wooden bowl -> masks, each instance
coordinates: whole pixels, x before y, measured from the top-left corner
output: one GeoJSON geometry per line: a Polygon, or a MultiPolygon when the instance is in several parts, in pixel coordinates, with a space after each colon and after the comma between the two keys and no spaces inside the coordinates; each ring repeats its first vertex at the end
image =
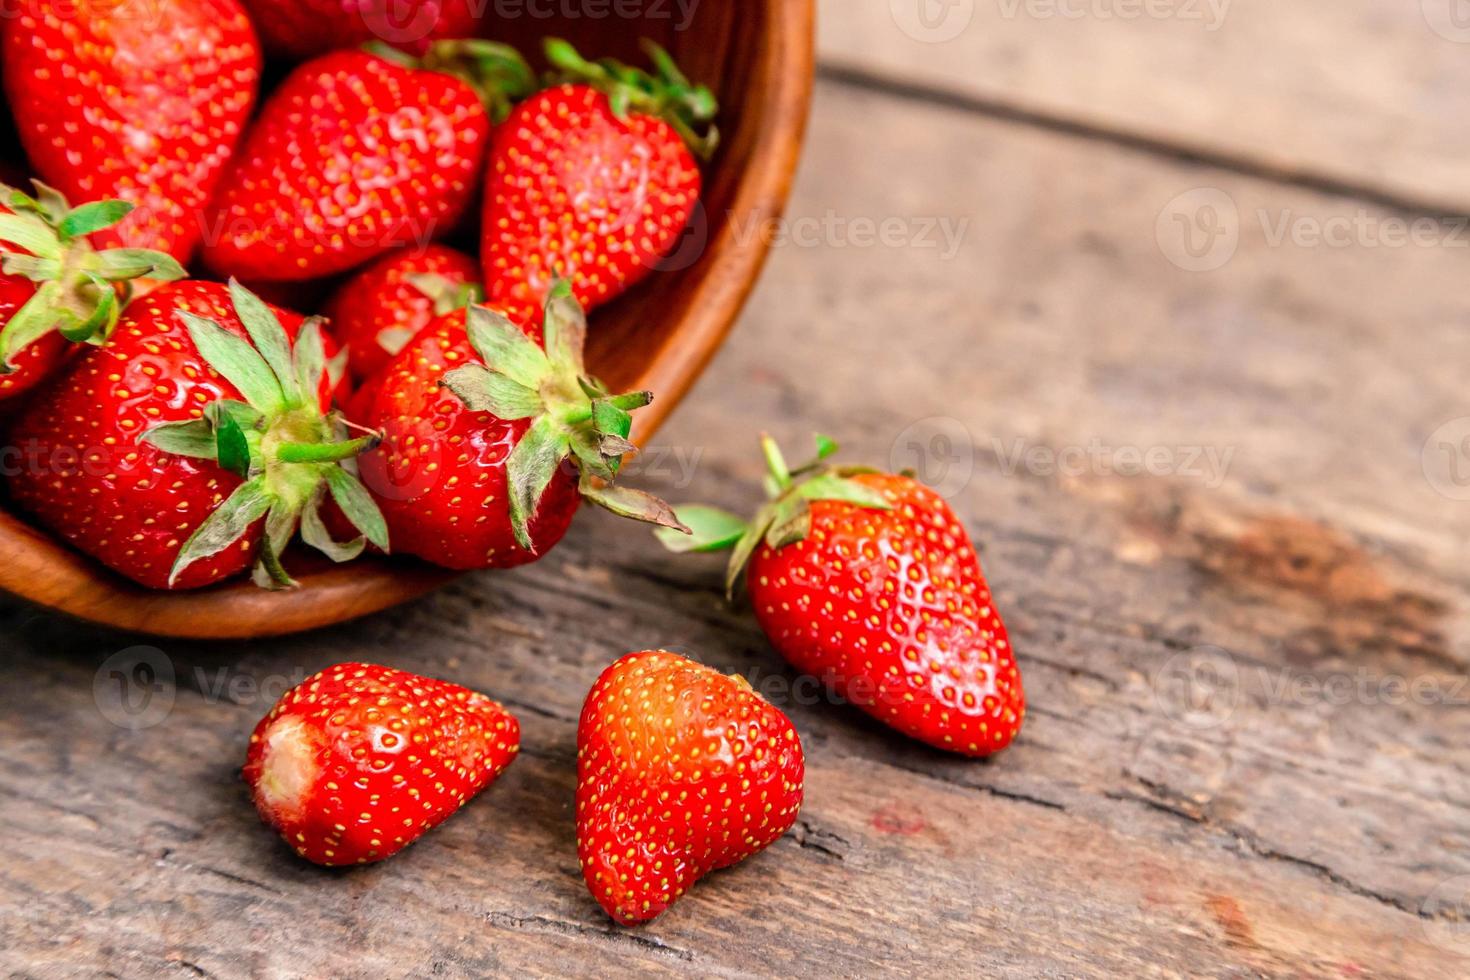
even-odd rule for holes
{"type": "MultiPolygon", "coordinates": [[[[616,390],[652,389],[657,400],[640,414],[635,440],[646,441],[683,397],[725,337],[756,280],[768,247],[761,236],[737,236],[737,228],[778,217],[786,202],[804,131],[814,72],[814,0],[722,0],[697,4],[692,22],[681,31],[677,3],[662,6],[669,15],[635,21],[616,17],[545,20],[526,16],[486,30],[531,52],[546,34],[565,36],[589,54],[608,54],[642,63],[637,39],[648,36],[667,46],[692,78],[708,83],[720,97],[723,146],[707,169],[703,208],[682,248],[646,283],[593,316],[588,358],[593,371],[616,390]]],[[[193,638],[252,638],[296,632],[353,619],[417,597],[454,578],[456,574],[402,558],[366,559],[340,567],[293,552],[291,567],[303,586],[291,592],[269,593],[241,580],[198,592],[168,593],[143,590],[11,514],[0,510],[0,588],[50,609],[114,627],[157,635],[193,638]]]]}

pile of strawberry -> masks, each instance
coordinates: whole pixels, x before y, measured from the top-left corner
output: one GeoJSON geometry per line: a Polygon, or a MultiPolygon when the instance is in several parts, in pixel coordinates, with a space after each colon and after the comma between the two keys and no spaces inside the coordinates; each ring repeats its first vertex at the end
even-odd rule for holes
{"type": "MultiPolygon", "coordinates": [[[[1015,659],[966,532],[942,499],[910,477],[831,465],[825,439],[812,463],[792,470],[768,439],[769,500],[750,521],[706,507],[680,509],[616,483],[636,413],[653,395],[609,392],[583,365],[588,313],[642,281],[682,235],[701,194],[700,160],[715,151],[717,103],[652,43],[648,72],[546,41],[544,78],[510,47],[476,37],[482,18],[460,0],[402,0],[391,19],[380,0],[87,0],[15,0],[0,36],[7,110],[19,148],[0,159],[0,421],[24,461],[6,480],[10,502],[111,569],[151,589],[193,589],[248,573],[263,588],[295,587],[282,555],[295,539],[342,563],[368,551],[409,553],[453,569],[508,568],[540,558],[563,537],[582,499],[652,525],[674,551],[732,551],[728,588],[744,574],[759,624],[791,664],[898,731],[939,748],[978,758],[1006,747],[1021,727],[1025,702],[1015,659]],[[262,42],[288,73],[264,95],[262,42]]],[[[760,851],[790,829],[803,798],[803,749],[790,720],[743,682],[668,652],[641,652],[612,663],[588,693],[578,730],[577,839],[589,890],[621,924],[652,920],[702,875],[760,851]]],[[[382,860],[412,842],[492,783],[519,751],[519,724],[500,704],[456,685],[362,663],[331,667],[285,695],[252,734],[245,773],[259,811],[303,858],[332,866],[382,860]]]]}

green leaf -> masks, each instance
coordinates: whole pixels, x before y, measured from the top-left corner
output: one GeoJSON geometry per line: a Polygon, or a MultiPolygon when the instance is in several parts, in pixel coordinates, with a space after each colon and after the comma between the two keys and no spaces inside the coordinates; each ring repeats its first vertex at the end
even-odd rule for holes
{"type": "Polygon", "coordinates": [[[60,288],[56,283],[46,283],[21,308],[14,313],[0,332],[0,361],[4,366],[6,373],[15,369],[9,364],[12,358],[30,344],[52,330],[57,325],[58,315],[54,307],[60,288]]]}
{"type": "Polygon", "coordinates": [[[334,466],[326,471],[327,484],[332,497],[349,521],[383,552],[389,552],[389,534],[386,522],[380,510],[366,489],[357,478],[340,466],[334,466]]]}
{"type": "Polygon", "coordinates": [[[734,546],[726,571],[725,584],[727,596],[733,597],[737,582],[770,524],[771,516],[769,509],[763,508],[734,546]]]}
{"type": "Polygon", "coordinates": [[[747,522],[741,517],[717,508],[700,505],[688,505],[677,509],[677,519],[689,528],[691,533],[687,534],[672,528],[660,528],[654,534],[666,549],[676,553],[707,553],[728,550],[734,547],[747,531],[747,522]]]}
{"type": "Polygon", "coordinates": [[[234,413],[220,401],[206,407],[206,416],[214,431],[216,450],[215,458],[221,467],[243,478],[250,476],[251,458],[249,444],[244,431],[234,413]]]}
{"type": "Polygon", "coordinates": [[[535,553],[528,529],[546,488],[570,450],[569,437],[554,418],[543,414],[527,431],[507,459],[507,477],[509,485],[509,507],[512,527],[516,540],[526,551],[535,553]]]}
{"type": "Polygon", "coordinates": [[[820,500],[846,502],[870,509],[891,510],[892,506],[884,495],[876,489],[855,480],[824,472],[799,485],[798,494],[806,500],[820,500]]]}
{"type": "Polygon", "coordinates": [[[196,347],[206,362],[236,388],[250,405],[263,412],[272,414],[283,410],[285,398],[278,380],[268,363],[250,343],[227,330],[214,321],[180,309],[176,314],[185,324],[196,347]]]}
{"type": "Polygon", "coordinates": [[[598,434],[614,436],[624,440],[631,434],[632,415],[607,399],[600,399],[592,403],[593,421],[598,434]]]}
{"type": "Polygon", "coordinates": [[[204,418],[185,421],[164,423],[151,427],[139,437],[139,441],[149,443],[165,453],[200,459],[217,460],[218,451],[215,431],[204,418]]]}
{"type": "Polygon", "coordinates": [[[20,276],[38,283],[45,283],[60,278],[62,271],[62,263],[59,259],[39,258],[29,254],[11,253],[0,256],[0,270],[9,275],[20,276]]]}
{"type": "Polygon", "coordinates": [[[229,284],[229,289],[236,312],[256,350],[272,370],[289,405],[308,404],[308,395],[300,390],[292,361],[290,341],[278,318],[257,295],[232,278],[229,284]]]}
{"type": "Polygon", "coordinates": [[[689,535],[690,529],[680,521],[673,508],[664,501],[645,492],[628,488],[608,485],[598,486],[591,481],[583,479],[581,490],[582,496],[589,501],[620,516],[655,525],[662,528],[689,535]]]}
{"type": "Polygon", "coordinates": [[[809,535],[811,528],[811,514],[809,502],[799,497],[786,498],[776,507],[771,523],[764,536],[764,542],[769,549],[776,550],[805,539],[809,535]]]}
{"type": "Polygon", "coordinates": [[[313,317],[304,322],[299,332],[292,356],[292,371],[297,388],[301,394],[304,404],[314,406],[318,403],[316,397],[326,373],[326,362],[321,318],[313,317]]]}
{"type": "Polygon", "coordinates": [[[821,434],[817,434],[815,438],[817,446],[817,461],[823,461],[835,454],[839,448],[838,444],[830,438],[821,434]]]}
{"type": "Polygon", "coordinates": [[[11,243],[23,250],[41,258],[60,259],[63,251],[55,231],[40,218],[28,213],[0,214],[0,241],[11,243]]]}
{"type": "MultiPolygon", "coordinates": [[[[587,319],[584,310],[570,294],[570,289],[559,290],[554,286],[546,305],[543,326],[543,335],[547,354],[555,370],[580,377],[585,372],[583,356],[587,332],[587,319]]],[[[564,284],[566,280],[559,280],[558,285],[564,284]]]]}
{"type": "Polygon", "coordinates": [[[146,277],[163,281],[173,281],[184,278],[187,274],[183,267],[174,259],[165,253],[146,249],[120,248],[97,253],[90,258],[89,264],[91,269],[110,281],[119,281],[146,277]]]}
{"type": "Polygon", "coordinates": [[[170,572],[169,585],[173,585],[184,571],[194,563],[220,553],[239,542],[253,524],[266,514],[276,499],[266,490],[263,478],[258,478],[241,485],[194,533],[183,546],[170,572]]]}
{"type": "Polygon", "coordinates": [[[470,364],[454,370],[444,376],[442,383],[474,412],[487,412],[503,420],[515,420],[536,417],[544,412],[545,407],[539,393],[505,375],[494,372],[480,365],[470,364]]]}
{"type": "Polygon", "coordinates": [[[63,240],[67,240],[85,236],[113,225],[120,221],[134,210],[134,204],[121,200],[105,200],[84,204],[72,210],[58,223],[57,230],[63,240]]]}
{"type": "Polygon", "coordinates": [[[100,337],[115,320],[118,312],[117,296],[110,284],[85,281],[75,284],[69,289],[64,286],[58,294],[58,305],[61,315],[58,321],[57,330],[66,339],[73,342],[86,342],[100,337]]]}
{"type": "Polygon", "coordinates": [[[551,365],[541,347],[503,315],[476,305],[468,311],[468,331],[472,345],[490,369],[506,376],[528,388],[538,390],[551,369],[551,365]]]}
{"type": "Polygon", "coordinates": [[[301,518],[301,536],[305,543],[326,555],[334,562],[339,563],[350,561],[360,556],[366,547],[366,537],[361,535],[348,542],[338,542],[332,537],[321,516],[320,509],[323,502],[323,495],[318,491],[306,505],[301,518]]]}
{"type": "Polygon", "coordinates": [[[611,456],[603,451],[603,439],[595,432],[584,426],[575,426],[569,432],[570,446],[584,473],[588,473],[610,482],[616,477],[620,462],[619,456],[611,456]]]}

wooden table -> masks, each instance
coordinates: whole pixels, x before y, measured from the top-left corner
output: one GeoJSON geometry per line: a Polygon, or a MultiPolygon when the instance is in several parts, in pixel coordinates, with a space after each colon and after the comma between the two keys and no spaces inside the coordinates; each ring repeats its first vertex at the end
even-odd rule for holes
{"type": "Polygon", "coordinates": [[[2,606],[7,682],[0,690],[0,969],[28,976],[439,976],[540,974],[1462,977],[1470,975],[1470,633],[1470,398],[1465,99],[1470,53],[1442,2],[1234,0],[1213,30],[1203,0],[1131,20],[1129,0],[1050,4],[961,2],[947,9],[971,21],[949,41],[945,21],[898,23],[887,0],[830,0],[824,13],[824,72],[790,228],[733,340],[640,465],[640,483],[667,495],[741,507],[757,492],[756,430],[766,426],[794,448],[820,429],[842,440],[850,458],[915,466],[942,485],[973,532],[1021,658],[1031,708],[1019,743],[990,762],[971,762],[926,750],[799,686],[743,612],[720,599],[717,561],[666,558],[644,532],[588,512],[561,549],[526,571],[472,577],[419,604],[327,632],[262,644],[160,645],[177,682],[170,710],[139,731],[117,725],[107,659],[142,641],[2,606]],[[577,873],[572,812],[576,713],[593,678],[618,653],[661,645],[743,674],[792,715],[807,748],[807,801],[795,830],[760,857],[708,879],[650,928],[612,928],[577,873]],[[374,660],[457,680],[506,700],[524,723],[523,756],[490,792],[398,859],[345,874],[302,865],[259,823],[237,774],[248,732],[284,683],[348,658],[374,660]],[[1424,218],[1415,242],[1389,240],[1424,218]]]}

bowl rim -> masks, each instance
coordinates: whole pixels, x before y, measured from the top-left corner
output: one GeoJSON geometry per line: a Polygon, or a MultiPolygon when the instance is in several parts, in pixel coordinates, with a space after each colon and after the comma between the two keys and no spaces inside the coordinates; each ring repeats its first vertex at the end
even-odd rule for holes
{"type": "MultiPolygon", "coordinates": [[[[0,507],[0,590],[43,608],[97,624],[151,636],[185,639],[252,639],[292,634],[348,621],[416,599],[464,575],[406,558],[369,558],[312,572],[308,586],[289,592],[265,592],[244,579],[193,592],[152,591],[133,584],[0,507]]],[[[778,219],[787,204],[805,135],[815,77],[815,0],[761,0],[770,19],[764,50],[749,83],[757,115],[772,122],[760,128],[728,209],[761,221],[778,219]]],[[[768,256],[770,247],[761,235],[740,242],[732,222],[725,221],[706,245],[704,275],[684,297],[679,330],[656,350],[633,387],[657,391],[658,399],[640,414],[632,439],[644,446],[693,385],[731,329],[768,256]]]]}

